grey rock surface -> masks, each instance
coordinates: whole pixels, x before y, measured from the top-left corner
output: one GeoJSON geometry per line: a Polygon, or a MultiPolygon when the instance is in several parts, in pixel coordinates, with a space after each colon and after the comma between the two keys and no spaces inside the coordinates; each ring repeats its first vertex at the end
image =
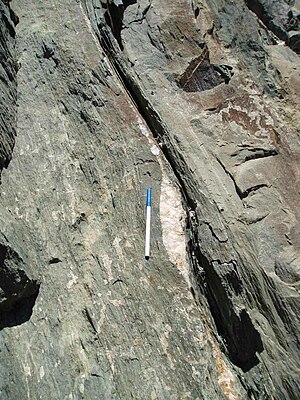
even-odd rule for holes
{"type": "MultiPolygon", "coordinates": [[[[44,2],[23,0],[11,6],[19,19],[15,36],[7,25],[1,24],[1,45],[4,51],[0,84],[5,90],[1,104],[1,158],[5,160],[0,191],[0,399],[231,399],[297,399],[300,387],[299,322],[299,101],[300,63],[294,47],[279,42],[276,34],[245,1],[227,2],[220,0],[176,0],[169,2],[154,0],[97,0],[44,2]],[[151,259],[144,261],[144,202],[146,186],[154,188],[151,259]],[[8,82],[4,73],[15,70],[16,61],[20,67],[8,82]]],[[[286,28],[284,16],[299,5],[260,1],[275,23],[286,28]]],[[[2,19],[13,15],[8,3],[0,3],[2,19]]]]}
{"type": "MultiPolygon", "coordinates": [[[[4,232],[6,225],[10,224],[11,217],[5,208],[1,208],[0,257],[0,329],[20,324],[25,321],[31,316],[32,310],[32,306],[38,294],[39,286],[35,281],[30,279],[26,273],[26,264],[21,256],[22,248],[19,249],[20,253],[15,249],[17,242],[17,236],[11,245],[7,239],[4,232]]],[[[17,86],[16,77],[17,67],[15,47],[15,29],[18,19],[14,13],[6,2],[0,2],[0,58],[0,108],[1,112],[0,125],[0,179],[2,169],[8,166],[12,156],[13,147],[15,142],[16,128],[17,86]]]]}
{"type": "Polygon", "coordinates": [[[17,67],[16,63],[15,46],[15,26],[17,22],[17,18],[6,2],[1,1],[0,6],[0,107],[1,111],[0,120],[0,175],[2,169],[7,166],[10,160],[14,143],[16,124],[16,71],[17,67]]]}
{"type": "Polygon", "coordinates": [[[285,0],[246,0],[246,3],[250,10],[254,12],[257,16],[278,38],[282,40],[294,51],[299,54],[300,52],[300,5],[299,1],[291,0],[293,1],[285,0]]]}

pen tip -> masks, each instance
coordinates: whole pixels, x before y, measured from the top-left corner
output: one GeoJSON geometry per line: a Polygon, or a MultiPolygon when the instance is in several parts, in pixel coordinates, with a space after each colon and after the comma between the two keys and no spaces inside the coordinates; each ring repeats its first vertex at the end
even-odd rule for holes
{"type": "Polygon", "coordinates": [[[145,259],[148,260],[149,260],[150,257],[149,256],[145,256],[145,259]]]}

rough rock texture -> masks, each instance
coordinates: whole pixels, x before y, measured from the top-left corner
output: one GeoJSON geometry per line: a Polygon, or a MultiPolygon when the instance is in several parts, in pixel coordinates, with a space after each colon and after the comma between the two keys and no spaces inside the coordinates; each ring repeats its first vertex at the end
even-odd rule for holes
{"type": "Polygon", "coordinates": [[[4,50],[0,83],[5,88],[1,100],[1,156],[4,161],[0,192],[0,399],[270,399],[298,399],[300,362],[299,286],[300,280],[299,197],[299,114],[300,62],[297,53],[299,2],[271,1],[174,0],[170,2],[155,0],[55,0],[48,2],[21,0],[12,6],[19,18],[15,38],[8,17],[13,15],[8,4],[1,2],[1,45],[4,50]],[[145,188],[150,185],[154,189],[151,253],[150,261],[143,261],[145,188]],[[15,70],[16,60],[19,65],[17,76],[18,92],[17,123],[15,119],[15,71],[8,81],[4,71],[15,70]],[[15,131],[18,135],[10,163],[15,131]]]}
{"type": "Polygon", "coordinates": [[[271,0],[246,0],[247,5],[267,27],[269,29],[280,39],[284,41],[292,50],[299,54],[300,50],[300,4],[298,0],[287,0],[283,1],[271,0]]]}
{"type": "MultiPolygon", "coordinates": [[[[5,235],[4,230],[4,226],[10,223],[10,217],[5,209],[0,205],[0,212],[1,228],[0,235],[0,329],[9,326],[19,325],[21,323],[28,320],[32,312],[32,305],[38,293],[39,285],[34,281],[29,279],[25,272],[26,266],[22,258],[17,251],[12,248],[5,235]]],[[[17,67],[15,49],[15,29],[18,19],[14,13],[5,2],[0,2],[0,88],[1,92],[0,103],[0,175],[3,167],[7,167],[12,156],[13,147],[15,142],[16,126],[16,106],[17,90],[16,73],[17,67]]],[[[17,236],[12,243],[13,247],[17,241],[17,236]]]]}
{"type": "Polygon", "coordinates": [[[6,3],[1,1],[0,4],[0,108],[1,112],[0,117],[0,174],[3,167],[7,166],[11,158],[14,141],[16,126],[15,117],[16,119],[16,70],[15,39],[15,25],[17,22],[17,18],[13,12],[6,3]]]}

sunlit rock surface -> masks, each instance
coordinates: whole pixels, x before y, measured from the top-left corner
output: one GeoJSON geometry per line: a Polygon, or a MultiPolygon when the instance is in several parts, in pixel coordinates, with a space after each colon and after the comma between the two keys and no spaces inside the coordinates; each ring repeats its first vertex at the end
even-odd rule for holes
{"type": "Polygon", "coordinates": [[[0,138],[1,185],[0,194],[0,396],[3,400],[44,399],[161,399],[299,399],[299,273],[299,88],[299,1],[269,1],[175,0],[171,2],[154,0],[54,0],[50,2],[21,0],[1,3],[0,138]],[[151,256],[149,261],[144,260],[145,194],[148,185],[153,189],[151,256]]]}

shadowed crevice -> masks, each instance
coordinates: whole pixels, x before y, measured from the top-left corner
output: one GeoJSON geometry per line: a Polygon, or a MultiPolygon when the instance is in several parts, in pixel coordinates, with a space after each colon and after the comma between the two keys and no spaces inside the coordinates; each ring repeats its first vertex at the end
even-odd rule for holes
{"type": "Polygon", "coordinates": [[[0,331],[4,328],[12,327],[20,325],[30,320],[37,297],[39,293],[39,285],[34,281],[31,290],[33,292],[30,296],[21,298],[13,304],[12,308],[8,311],[4,311],[3,313],[0,313],[0,331]]]}
{"type": "Polygon", "coordinates": [[[104,15],[106,22],[111,29],[113,34],[119,45],[121,50],[123,50],[123,46],[121,36],[121,32],[123,28],[123,18],[126,8],[130,5],[137,3],[137,0],[124,0],[119,3],[115,4],[114,0],[110,0],[107,2],[102,2],[102,6],[104,10],[104,15]]]}
{"type": "Polygon", "coordinates": [[[194,223],[188,220],[188,226],[191,238],[188,244],[190,258],[193,268],[194,277],[197,284],[197,291],[201,292],[206,298],[218,333],[222,338],[230,361],[245,372],[247,372],[260,362],[256,353],[261,353],[264,349],[262,341],[259,333],[255,328],[245,308],[238,310],[233,305],[231,292],[240,295],[243,290],[242,282],[239,278],[237,272],[237,266],[235,261],[226,264],[215,261],[210,262],[202,252],[199,246],[200,241],[198,237],[197,229],[198,223],[195,213],[193,213],[194,223]]]}
{"type": "Polygon", "coordinates": [[[0,243],[0,330],[7,327],[11,327],[19,325],[29,320],[32,314],[33,310],[39,291],[40,285],[34,280],[30,279],[22,268],[23,261],[16,252],[6,245],[0,243]]]}

